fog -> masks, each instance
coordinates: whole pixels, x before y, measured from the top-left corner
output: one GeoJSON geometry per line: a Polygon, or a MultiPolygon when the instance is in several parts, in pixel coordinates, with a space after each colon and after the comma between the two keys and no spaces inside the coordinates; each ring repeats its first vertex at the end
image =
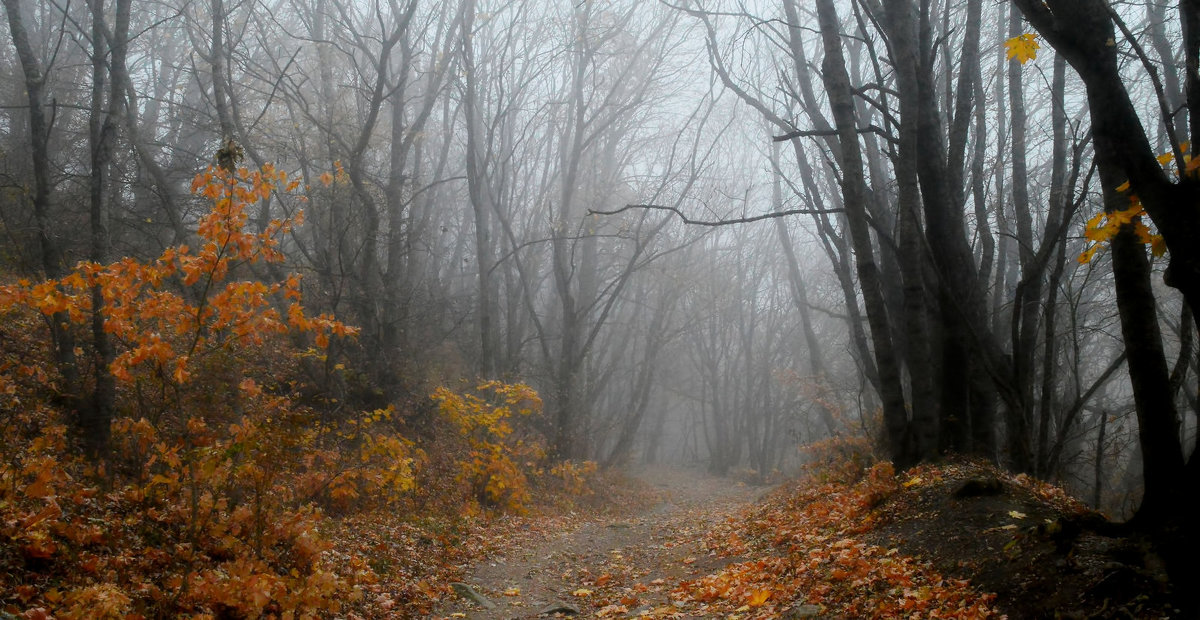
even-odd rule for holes
{"type": "MultiPolygon", "coordinates": [[[[165,246],[188,240],[205,203],[188,192],[192,180],[232,141],[250,168],[270,163],[302,180],[301,198],[277,195],[250,217],[256,227],[303,210],[306,222],[283,241],[287,270],[302,273],[306,304],[362,328],[357,340],[332,353],[359,370],[327,388],[340,399],[398,405],[418,429],[433,386],[467,377],[526,381],[546,400],[541,427],[556,455],[615,467],[672,462],[763,481],[839,451],[907,462],[967,453],[1065,484],[1107,511],[1129,513],[1140,498],[1142,454],[1108,238],[1084,233],[1123,179],[1099,166],[1085,83],[1044,38],[1030,61],[1009,60],[1006,40],[1035,31],[1008,2],[815,2],[484,0],[254,0],[246,2],[6,0],[0,72],[0,222],[7,275],[53,277],[78,260],[157,255],[165,246]]],[[[1119,74],[1156,153],[1170,153],[1189,132],[1182,38],[1178,9],[1151,2],[1120,5],[1119,74]]],[[[1125,250],[1142,254],[1150,320],[1160,332],[1175,433],[1186,458],[1195,443],[1197,395],[1194,319],[1178,291],[1164,285],[1153,221],[1125,250]]]]}

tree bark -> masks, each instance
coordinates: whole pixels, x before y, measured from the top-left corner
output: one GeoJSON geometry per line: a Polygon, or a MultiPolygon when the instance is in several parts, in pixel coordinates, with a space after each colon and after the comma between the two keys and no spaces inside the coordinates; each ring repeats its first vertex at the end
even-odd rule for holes
{"type": "MultiPolygon", "coordinates": [[[[118,0],[111,37],[107,33],[103,0],[91,0],[90,5],[93,23],[92,34],[92,63],[93,67],[92,104],[89,121],[89,144],[91,155],[91,170],[89,188],[90,251],[89,260],[102,265],[109,258],[110,244],[107,224],[108,213],[105,207],[112,145],[120,118],[124,114],[123,77],[127,47],[131,0],[118,0]],[[110,86],[105,102],[106,81],[110,86]],[[107,66],[105,61],[110,53],[112,60],[107,66]],[[109,79],[109,70],[118,74],[109,79]]],[[[81,408],[81,422],[86,448],[93,457],[102,457],[107,453],[112,419],[115,408],[115,382],[109,368],[115,358],[114,347],[105,329],[105,305],[101,287],[97,284],[91,288],[92,310],[91,325],[95,382],[91,402],[81,408]]]]}
{"type": "Polygon", "coordinates": [[[855,262],[866,309],[878,372],[888,450],[898,469],[906,469],[917,462],[918,457],[909,434],[908,414],[901,382],[899,363],[892,343],[890,322],[875,260],[866,211],[866,187],[855,121],[853,97],[841,44],[840,23],[832,0],[817,0],[817,11],[825,57],[822,63],[822,78],[828,94],[841,151],[842,194],[855,255],[855,262]]]}
{"type": "MultiPolygon", "coordinates": [[[[50,210],[52,183],[50,176],[50,158],[48,149],[51,127],[46,115],[46,102],[44,98],[45,72],[37,57],[25,26],[20,0],[3,0],[14,46],[20,61],[25,81],[26,98],[29,106],[30,153],[34,179],[32,206],[39,244],[41,268],[48,278],[57,279],[65,273],[62,252],[52,230],[53,225],[50,210]]],[[[75,340],[69,326],[69,319],[64,311],[51,316],[49,321],[56,364],[63,377],[68,398],[73,403],[78,401],[79,373],[74,354],[75,340]]]]}
{"type": "MultiPolygon", "coordinates": [[[[1180,291],[1191,308],[1200,307],[1200,223],[1200,183],[1188,176],[1176,183],[1162,168],[1123,80],[1118,61],[1117,35],[1108,3],[1104,0],[1013,0],[1033,26],[1074,67],[1086,85],[1098,167],[1108,210],[1126,207],[1114,188],[1127,180],[1163,237],[1170,255],[1164,282],[1180,291]]],[[[1112,242],[1114,275],[1117,280],[1118,303],[1138,418],[1145,493],[1134,521],[1147,527],[1165,561],[1175,584],[1194,584],[1198,574],[1194,559],[1200,548],[1200,538],[1193,529],[1196,501],[1180,501],[1181,496],[1194,500],[1200,489],[1200,466],[1195,455],[1187,463],[1178,435],[1178,416],[1170,395],[1170,382],[1158,328],[1145,250],[1129,230],[1122,231],[1112,242]]],[[[1197,3],[1192,0],[1181,5],[1186,63],[1195,68],[1197,3]]],[[[1200,596],[1183,586],[1180,601],[1188,615],[1200,608],[1200,596]]],[[[1200,104],[1188,91],[1193,132],[1200,104]]],[[[1179,145],[1171,145],[1178,158],[1179,145]]]]}

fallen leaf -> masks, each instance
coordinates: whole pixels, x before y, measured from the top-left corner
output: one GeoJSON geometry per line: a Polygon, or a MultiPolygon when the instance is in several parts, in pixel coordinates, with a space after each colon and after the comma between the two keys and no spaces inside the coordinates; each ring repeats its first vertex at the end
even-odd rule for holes
{"type": "Polygon", "coordinates": [[[772,590],[764,588],[764,589],[755,590],[747,601],[747,604],[752,607],[757,607],[762,605],[772,596],[772,590]]]}

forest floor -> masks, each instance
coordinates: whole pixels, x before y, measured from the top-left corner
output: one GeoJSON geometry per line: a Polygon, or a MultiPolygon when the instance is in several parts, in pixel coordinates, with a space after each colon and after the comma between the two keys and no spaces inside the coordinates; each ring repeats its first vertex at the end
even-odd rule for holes
{"type": "Polygon", "coordinates": [[[736,518],[768,492],[769,488],[706,475],[692,470],[657,468],[630,473],[641,492],[633,504],[562,523],[562,527],[518,542],[510,551],[477,565],[465,582],[495,606],[488,609],[463,597],[439,609],[439,616],[496,619],[534,618],[541,616],[587,614],[599,617],[675,613],[683,607],[674,605],[670,595],[681,580],[694,579],[741,559],[736,556],[718,557],[705,548],[705,539],[712,526],[736,518]]]}
{"type": "Polygon", "coordinates": [[[887,464],[842,477],[810,478],[769,488],[684,470],[652,469],[631,473],[638,492],[625,494],[625,504],[603,512],[560,515],[547,525],[535,518],[516,530],[495,554],[467,569],[462,583],[433,611],[436,618],[522,619],[543,617],[650,618],[858,618],[862,617],[1023,618],[1180,618],[1169,604],[1169,587],[1159,562],[1134,540],[1098,536],[1089,525],[1099,519],[1056,487],[968,462],[919,467],[896,477],[887,464]]]}

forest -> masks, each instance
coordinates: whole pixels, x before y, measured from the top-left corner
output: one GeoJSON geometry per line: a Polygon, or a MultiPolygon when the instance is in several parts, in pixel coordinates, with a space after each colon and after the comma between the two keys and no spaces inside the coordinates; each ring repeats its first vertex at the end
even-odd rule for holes
{"type": "Polygon", "coordinates": [[[582,614],[598,617],[1047,617],[1061,601],[956,568],[877,537],[888,523],[933,547],[968,531],[966,502],[990,502],[977,553],[1005,574],[1079,572],[1082,617],[1184,617],[1198,611],[1200,459],[1195,456],[1200,418],[1200,160],[1188,148],[1200,132],[1200,0],[1112,0],[3,0],[0,81],[0,618],[515,617],[582,614]],[[497,558],[568,553],[548,542],[560,534],[600,550],[592,568],[525,565],[526,583],[487,569],[497,558]],[[1092,566],[1084,540],[1137,557],[1092,566]],[[915,521],[943,490],[942,518],[915,521]],[[680,536],[651,553],[642,542],[680,536]]]}

